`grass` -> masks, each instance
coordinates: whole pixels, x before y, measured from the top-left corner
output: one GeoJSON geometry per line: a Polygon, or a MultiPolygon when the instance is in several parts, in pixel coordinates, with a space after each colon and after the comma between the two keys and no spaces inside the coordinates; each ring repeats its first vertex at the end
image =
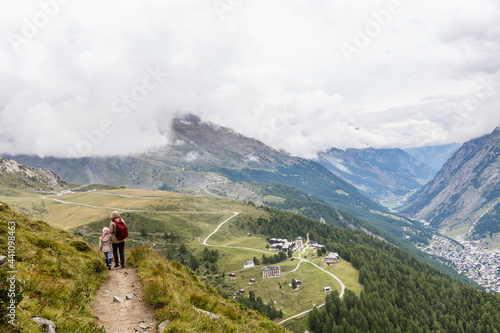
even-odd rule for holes
{"type": "MultiPolygon", "coordinates": [[[[298,313],[302,312],[311,308],[313,304],[320,304],[324,303],[325,294],[322,293],[322,287],[327,286],[340,290],[340,285],[329,276],[315,267],[305,262],[303,262],[298,270],[292,273],[285,273],[283,277],[263,279],[261,272],[262,266],[256,266],[247,269],[236,271],[237,279],[231,279],[226,276],[224,282],[226,290],[237,291],[243,288],[247,294],[250,291],[254,291],[257,297],[260,296],[267,303],[272,300],[277,302],[275,304],[277,308],[282,308],[284,315],[284,319],[298,313]],[[298,292],[293,291],[290,285],[292,278],[302,281],[304,285],[298,292]],[[251,278],[256,279],[256,284],[250,285],[248,283],[251,278]]],[[[297,264],[291,261],[288,261],[279,263],[283,272],[291,271],[295,268],[297,264]]]]}
{"type": "Polygon", "coordinates": [[[90,307],[93,297],[100,284],[106,277],[106,269],[102,255],[99,251],[76,239],[68,232],[50,227],[46,222],[30,220],[26,215],[17,213],[3,202],[0,206],[0,243],[1,253],[7,253],[7,226],[15,223],[16,260],[14,264],[17,278],[24,291],[17,293],[24,296],[16,310],[16,319],[17,327],[10,326],[4,327],[2,331],[43,332],[31,318],[33,316],[40,316],[55,323],[59,332],[100,332],[94,321],[90,307]]]}
{"type": "Polygon", "coordinates": [[[344,284],[346,288],[351,290],[355,292],[355,294],[359,296],[360,292],[363,290],[363,286],[359,282],[359,272],[348,262],[344,260],[341,260],[337,263],[333,264],[329,266],[322,266],[323,268],[337,276],[344,284]]]}
{"type": "Polygon", "coordinates": [[[140,247],[132,250],[129,256],[130,260],[138,269],[146,300],[158,310],[156,314],[159,323],[165,320],[170,320],[167,330],[169,332],[287,332],[284,328],[268,320],[265,316],[254,311],[249,310],[233,301],[224,299],[212,288],[200,282],[194,273],[187,268],[176,262],[171,262],[164,259],[151,249],[140,247]],[[209,311],[221,317],[217,320],[213,320],[205,314],[198,312],[195,308],[209,311]]]}
{"type": "MultiPolygon", "coordinates": [[[[243,268],[243,263],[256,256],[260,261],[262,254],[255,252],[253,256],[248,250],[217,247],[221,256],[220,263],[226,275],[224,279],[214,276],[202,277],[203,281],[227,293],[232,293],[244,288],[247,295],[250,290],[254,291],[257,297],[261,296],[265,304],[271,301],[276,301],[277,308],[282,308],[284,315],[284,319],[301,312],[311,309],[314,304],[318,305],[324,303],[325,295],[322,291],[322,287],[329,286],[333,289],[341,290],[340,284],[332,277],[306,262],[302,262],[295,272],[289,273],[297,267],[299,260],[289,260],[276,264],[281,266],[284,276],[280,278],[263,279],[261,272],[262,265],[247,268],[243,268]],[[292,278],[302,281],[305,285],[297,293],[288,286],[292,278]],[[232,272],[236,273],[237,279],[230,279],[227,275],[232,272]],[[250,286],[248,281],[252,278],[256,280],[256,284],[250,286]]],[[[353,290],[358,296],[363,287],[358,283],[359,272],[353,268],[351,264],[343,260],[334,265],[328,266],[323,265],[323,258],[319,258],[310,250],[307,257],[313,262],[339,277],[348,289],[353,290]]]]}
{"type": "MultiPolygon", "coordinates": [[[[50,224],[62,227],[85,235],[85,239],[95,245],[103,227],[109,224],[109,212],[118,208],[129,227],[130,247],[142,246],[153,247],[160,253],[166,253],[168,249],[175,251],[180,243],[185,243],[191,252],[195,254],[200,253],[206,246],[200,243],[223,221],[232,216],[234,211],[240,213],[222,226],[207,242],[212,245],[209,249],[216,249],[220,252],[219,272],[236,272],[238,276],[237,280],[223,279],[217,275],[199,276],[203,281],[224,292],[232,292],[241,289],[252,290],[266,302],[275,299],[277,308],[282,307],[285,317],[310,309],[313,304],[323,304],[325,295],[321,291],[322,287],[327,286],[340,290],[340,285],[332,277],[306,262],[302,263],[296,272],[287,274],[283,278],[273,279],[261,279],[261,266],[243,270],[243,263],[255,257],[260,260],[264,251],[268,257],[276,253],[265,248],[267,241],[257,235],[248,236],[247,220],[265,217],[265,212],[247,204],[232,200],[157,191],[148,191],[124,189],[88,193],[77,193],[53,197],[61,200],[90,206],[63,204],[32,195],[10,198],[33,212],[32,205],[45,205],[45,216],[50,224]],[[284,282],[290,283],[292,278],[298,279],[304,282],[304,288],[298,292],[293,292],[284,282]],[[175,245],[165,241],[165,234],[175,234],[178,238],[175,245]],[[258,283],[252,286],[247,285],[250,278],[255,278],[258,283]],[[231,246],[248,248],[244,249],[230,248],[231,246]],[[281,291],[278,282],[282,285],[281,291]]],[[[315,263],[338,276],[346,286],[357,294],[363,289],[358,282],[358,272],[347,262],[343,261],[329,267],[323,264],[323,259],[317,257],[314,251],[310,250],[304,254],[315,263]]],[[[300,261],[296,260],[281,263],[283,273],[293,270],[300,261]]]]}
{"type": "Polygon", "coordinates": [[[471,225],[471,223],[467,223],[469,224],[463,226],[459,228],[454,229],[450,231],[448,227],[445,227],[439,230],[440,233],[449,237],[454,237],[461,236],[467,233],[471,225]]]}
{"type": "Polygon", "coordinates": [[[283,322],[283,326],[287,329],[292,332],[302,333],[308,331],[309,327],[308,326],[308,316],[306,315],[304,316],[299,318],[295,318],[284,323],[283,322]]]}

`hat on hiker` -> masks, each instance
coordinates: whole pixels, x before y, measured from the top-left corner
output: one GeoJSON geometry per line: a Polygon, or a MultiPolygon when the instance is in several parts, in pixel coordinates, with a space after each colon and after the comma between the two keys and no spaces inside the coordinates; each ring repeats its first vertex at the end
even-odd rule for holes
{"type": "Polygon", "coordinates": [[[102,230],[102,234],[101,238],[103,238],[107,235],[109,234],[110,230],[108,227],[104,227],[102,230]]]}
{"type": "Polygon", "coordinates": [[[120,218],[120,215],[118,211],[113,211],[110,216],[111,219],[120,218]]]}

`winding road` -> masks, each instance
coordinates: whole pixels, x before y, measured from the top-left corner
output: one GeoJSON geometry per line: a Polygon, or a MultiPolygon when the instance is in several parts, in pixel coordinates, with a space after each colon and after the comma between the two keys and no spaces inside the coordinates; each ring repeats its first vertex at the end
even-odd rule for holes
{"type": "MultiPolygon", "coordinates": [[[[238,212],[233,212],[232,211],[233,215],[222,222],[218,225],[216,229],[205,238],[202,244],[206,246],[222,247],[238,249],[242,249],[260,252],[265,253],[274,253],[274,252],[256,249],[252,248],[223,245],[208,244],[207,242],[214,234],[218,232],[221,227],[226,223],[235,217],[240,213],[238,212]]],[[[296,271],[300,266],[302,262],[306,262],[314,266],[325,273],[329,275],[333,278],[339,283],[341,287],[341,291],[338,297],[342,298],[345,290],[345,286],[341,280],[336,276],[314,263],[308,260],[301,257],[301,252],[298,256],[299,261],[297,265],[293,270],[288,272],[284,272],[284,274],[288,274],[296,271]]],[[[84,206],[92,208],[101,209],[108,209],[126,211],[143,211],[141,210],[136,210],[124,209],[113,207],[107,207],[97,206],[86,204],[74,202],[64,201],[59,199],[51,198],[48,196],[43,196],[43,199],[56,201],[62,204],[67,204],[84,206]]],[[[279,322],[280,325],[290,320],[304,315],[312,311],[314,307],[312,309],[305,311],[290,317],[279,322]]],[[[111,193],[107,192],[106,194],[119,196],[126,197],[137,197],[127,195],[111,193]]],[[[309,242],[309,234],[307,234],[307,242],[303,245],[307,247],[309,242]]],[[[315,307],[317,308],[324,307],[325,303],[322,304],[315,307]]]]}
{"type": "MultiPolygon", "coordinates": [[[[346,288],[342,281],[335,275],[314,263],[308,260],[301,257],[301,253],[299,253],[298,258],[300,260],[296,267],[291,271],[282,273],[286,274],[294,272],[300,267],[301,262],[306,262],[314,266],[325,273],[329,275],[333,278],[339,283],[341,287],[341,291],[338,297],[342,298],[344,294],[346,288]]],[[[238,212],[233,212],[234,215],[230,217],[218,225],[216,229],[210,234],[206,237],[202,244],[208,246],[214,246],[231,248],[242,249],[246,249],[256,251],[269,253],[269,252],[261,250],[250,248],[240,247],[236,247],[224,245],[213,245],[207,243],[208,239],[212,236],[218,231],[221,226],[239,214],[238,212]]],[[[279,322],[280,325],[292,319],[299,317],[308,313],[312,311],[314,307],[311,309],[297,314],[279,322]]],[[[307,242],[303,245],[308,246],[309,240],[309,234],[307,234],[307,242]]],[[[315,308],[322,308],[326,303],[321,304],[315,308]]]]}
{"type": "MultiPolygon", "coordinates": [[[[299,268],[300,264],[304,261],[308,263],[309,263],[317,268],[333,277],[341,286],[341,291],[339,295],[340,298],[342,298],[346,288],[342,281],[336,276],[330,272],[327,271],[316,264],[308,260],[301,258],[301,253],[299,253],[299,257],[298,258],[300,261],[295,269],[285,273],[290,273],[295,271],[299,268]]],[[[313,308],[300,313],[286,319],[282,320],[279,324],[283,324],[289,320],[299,317],[306,314],[310,312],[315,308],[313,306],[313,308]]],[[[326,303],[324,303],[316,307],[317,308],[323,307],[326,303]]]]}
{"type": "Polygon", "coordinates": [[[204,245],[208,245],[206,246],[210,245],[206,243],[208,239],[218,231],[221,226],[239,214],[239,212],[232,212],[233,214],[234,215],[230,217],[218,225],[216,229],[210,234],[206,237],[206,239],[201,243],[204,245]]]}

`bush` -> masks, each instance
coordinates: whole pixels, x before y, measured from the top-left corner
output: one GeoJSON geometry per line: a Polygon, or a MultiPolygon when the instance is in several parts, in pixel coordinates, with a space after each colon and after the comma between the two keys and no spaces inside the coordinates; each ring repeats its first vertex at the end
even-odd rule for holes
{"type": "Polygon", "coordinates": [[[91,249],[89,245],[85,242],[84,241],[74,240],[76,241],[72,241],[71,244],[77,251],[82,252],[89,252],[91,249]]]}

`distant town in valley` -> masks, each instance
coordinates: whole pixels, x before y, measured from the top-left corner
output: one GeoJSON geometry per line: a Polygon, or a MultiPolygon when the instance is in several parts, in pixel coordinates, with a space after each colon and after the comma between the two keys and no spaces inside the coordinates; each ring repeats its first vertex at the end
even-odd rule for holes
{"type": "Polygon", "coordinates": [[[459,273],[464,275],[484,288],[487,292],[500,293],[500,252],[497,250],[491,250],[484,247],[478,246],[476,242],[470,241],[454,241],[444,236],[434,235],[431,245],[420,249],[430,254],[446,259],[444,263],[454,268],[459,273]]]}

